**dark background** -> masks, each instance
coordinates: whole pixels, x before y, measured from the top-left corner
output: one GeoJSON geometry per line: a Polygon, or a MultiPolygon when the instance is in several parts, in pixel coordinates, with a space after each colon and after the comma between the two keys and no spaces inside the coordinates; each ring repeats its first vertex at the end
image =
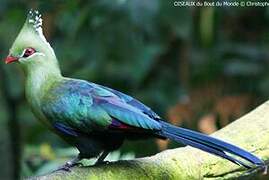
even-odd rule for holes
{"type": "MultiPolygon", "coordinates": [[[[42,12],[44,22],[43,29],[46,37],[53,47],[60,62],[64,76],[84,79],[108,86],[134,96],[151,107],[164,118],[172,123],[207,133],[211,133],[239,117],[268,99],[269,75],[268,71],[269,59],[268,49],[269,45],[269,8],[204,8],[174,7],[173,1],[157,0],[140,1],[136,0],[61,1],[18,1],[0,0],[0,58],[4,59],[24,22],[29,9],[36,8],[42,12]]],[[[36,120],[33,116],[24,98],[24,78],[22,73],[16,65],[5,65],[2,59],[0,66],[0,179],[16,179],[20,176],[24,177],[46,173],[60,165],[75,155],[77,151],[70,147],[36,120]]],[[[108,160],[127,159],[154,154],[161,150],[180,146],[163,141],[148,140],[139,142],[127,142],[121,149],[110,156],[108,160]]]]}

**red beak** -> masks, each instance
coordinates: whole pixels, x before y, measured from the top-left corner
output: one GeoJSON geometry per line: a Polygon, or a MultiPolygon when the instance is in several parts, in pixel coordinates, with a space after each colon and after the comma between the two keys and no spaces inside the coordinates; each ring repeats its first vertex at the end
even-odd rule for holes
{"type": "Polygon", "coordinates": [[[5,60],[6,65],[7,64],[12,63],[18,61],[19,58],[15,57],[10,55],[11,56],[7,56],[5,60]]]}

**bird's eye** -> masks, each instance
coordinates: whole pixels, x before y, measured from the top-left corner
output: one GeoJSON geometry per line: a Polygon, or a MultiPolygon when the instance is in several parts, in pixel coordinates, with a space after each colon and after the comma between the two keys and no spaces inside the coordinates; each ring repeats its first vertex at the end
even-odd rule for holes
{"type": "Polygon", "coordinates": [[[37,51],[33,48],[28,48],[26,49],[25,50],[23,56],[25,58],[26,58],[30,56],[36,52],[37,51]]]}

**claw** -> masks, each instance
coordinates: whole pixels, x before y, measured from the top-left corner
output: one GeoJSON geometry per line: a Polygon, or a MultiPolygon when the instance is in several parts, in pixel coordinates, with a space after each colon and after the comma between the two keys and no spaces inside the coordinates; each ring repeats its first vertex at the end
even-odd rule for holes
{"type": "Polygon", "coordinates": [[[93,165],[104,165],[109,164],[109,161],[98,161],[93,165]]]}
{"type": "Polygon", "coordinates": [[[63,166],[61,166],[54,171],[53,172],[64,170],[63,171],[71,172],[71,168],[78,165],[81,165],[81,163],[73,163],[70,161],[66,162],[63,166]]]}
{"type": "Polygon", "coordinates": [[[67,164],[66,164],[62,166],[57,169],[56,171],[61,171],[61,170],[69,172],[71,172],[71,166],[70,166],[67,164]]]}
{"type": "Polygon", "coordinates": [[[81,159],[79,156],[77,157],[72,160],[67,162],[62,166],[61,166],[54,171],[52,172],[56,172],[61,170],[71,172],[71,168],[75,166],[80,166],[83,164],[79,162],[81,159]]]}

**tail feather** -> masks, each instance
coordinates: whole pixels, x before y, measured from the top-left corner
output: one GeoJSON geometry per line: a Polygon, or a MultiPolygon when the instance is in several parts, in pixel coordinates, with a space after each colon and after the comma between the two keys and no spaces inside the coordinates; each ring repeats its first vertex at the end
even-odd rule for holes
{"type": "Polygon", "coordinates": [[[163,136],[175,141],[183,143],[205,151],[222,157],[234,163],[245,166],[245,167],[250,168],[250,166],[240,160],[228,155],[228,154],[225,153],[229,153],[240,157],[256,165],[264,165],[264,162],[260,159],[254,155],[238,147],[223,141],[206,135],[201,133],[186,129],[174,126],[165,122],[161,121],[162,126],[162,130],[157,133],[162,136],[163,136]]]}
{"type": "Polygon", "coordinates": [[[185,144],[185,145],[189,145],[197,148],[210,153],[215,155],[220,156],[236,164],[241,165],[242,165],[247,168],[250,168],[250,166],[245,163],[230,156],[229,156],[222,151],[218,149],[212,148],[214,147],[209,147],[205,145],[198,142],[193,141],[186,138],[180,137],[176,137],[173,135],[169,133],[165,132],[165,133],[167,137],[172,137],[170,138],[176,141],[179,141],[185,144]]]}

